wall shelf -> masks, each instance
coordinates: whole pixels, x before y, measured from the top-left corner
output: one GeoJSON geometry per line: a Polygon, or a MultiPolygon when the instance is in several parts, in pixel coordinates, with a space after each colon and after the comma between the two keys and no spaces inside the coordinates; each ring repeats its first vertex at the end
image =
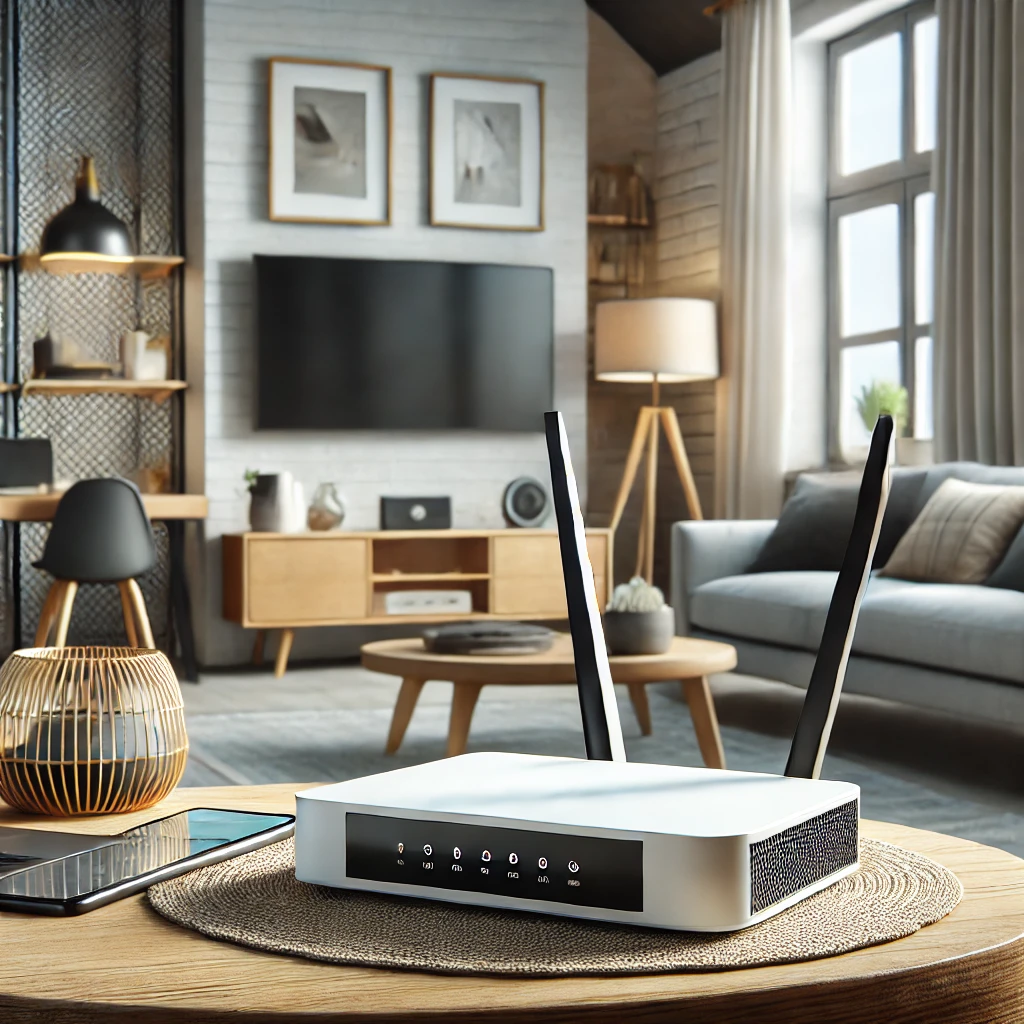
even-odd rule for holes
{"type": "Polygon", "coordinates": [[[650,220],[638,220],[630,219],[626,214],[605,214],[589,213],[587,219],[588,225],[603,227],[633,229],[645,229],[651,227],[650,220]]]}
{"type": "Polygon", "coordinates": [[[38,254],[25,253],[19,259],[19,266],[26,271],[43,271],[58,275],[93,273],[91,274],[133,275],[149,280],[167,277],[177,267],[185,263],[184,256],[147,254],[131,257],[123,261],[114,261],[101,258],[92,259],[79,257],[52,259],[42,262],[38,254]]]}
{"type": "MultiPolygon", "coordinates": [[[[101,378],[97,379],[75,378],[30,378],[20,385],[21,395],[60,396],[91,394],[118,394],[147,398],[159,404],[169,399],[171,395],[187,388],[187,383],[180,380],[131,380],[120,378],[101,378]]],[[[19,385],[5,385],[7,390],[16,390],[19,385]]]]}

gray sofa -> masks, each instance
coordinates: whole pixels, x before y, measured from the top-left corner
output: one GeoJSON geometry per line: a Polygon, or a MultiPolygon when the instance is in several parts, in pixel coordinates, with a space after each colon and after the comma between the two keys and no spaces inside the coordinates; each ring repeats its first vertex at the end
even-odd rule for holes
{"type": "MultiPolygon", "coordinates": [[[[845,690],[1024,729],[1024,527],[993,574],[981,585],[924,584],[873,575],[862,605],[846,679],[845,690]]],[[[805,687],[809,679],[838,567],[748,572],[762,556],[777,524],[775,520],[680,522],[673,527],[671,590],[678,634],[722,640],[737,647],[739,672],[805,687]]],[[[1024,485],[1024,469],[981,466],[974,463],[948,463],[929,468],[896,470],[875,568],[879,567],[931,495],[947,477],[990,483],[1024,485]]],[[[843,533],[843,514],[851,519],[857,479],[815,474],[799,478],[791,501],[824,510],[810,529],[801,530],[811,553],[827,534],[843,533]]]]}

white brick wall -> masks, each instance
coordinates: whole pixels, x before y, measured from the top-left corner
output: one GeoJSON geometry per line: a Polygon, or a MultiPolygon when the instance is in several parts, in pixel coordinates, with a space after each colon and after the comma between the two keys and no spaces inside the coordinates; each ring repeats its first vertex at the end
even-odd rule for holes
{"type": "MultiPolygon", "coordinates": [[[[220,618],[220,535],[247,526],[244,469],[291,470],[310,493],[320,480],[336,480],[348,504],[347,527],[374,528],[380,494],[451,494],[456,526],[501,526],[499,503],[504,484],[522,472],[545,478],[546,462],[542,436],[357,433],[292,434],[254,431],[252,254],[259,253],[466,260],[552,266],[555,271],[555,397],[566,416],[579,463],[578,479],[585,482],[586,392],[585,370],[586,122],[587,19],[583,0],[210,0],[187,8],[202,20],[203,238],[189,244],[205,263],[205,489],[210,498],[203,607],[207,619],[201,657],[206,664],[234,664],[246,658],[252,638],[220,618]],[[367,228],[271,223],[267,218],[266,60],[275,54],[384,64],[393,67],[394,173],[391,227],[367,228]],[[444,70],[537,78],[546,82],[546,231],[537,234],[431,228],[427,222],[427,89],[429,72],[444,70]]],[[[353,649],[354,633],[311,629],[297,638],[297,656],[334,654],[353,649]]]]}
{"type": "MultiPolygon", "coordinates": [[[[655,177],[657,293],[663,295],[719,299],[720,203],[720,115],[721,53],[712,53],[658,79],[658,130],[655,177]]],[[[715,385],[707,382],[679,388],[677,406],[705,517],[714,515],[715,385]]],[[[685,514],[679,501],[664,509],[659,506],[659,517],[671,521],[685,514]]]]}

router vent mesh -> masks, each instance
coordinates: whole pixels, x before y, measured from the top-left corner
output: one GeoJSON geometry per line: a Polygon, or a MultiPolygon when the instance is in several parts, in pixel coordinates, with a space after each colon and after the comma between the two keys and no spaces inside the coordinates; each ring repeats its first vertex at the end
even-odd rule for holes
{"type": "Polygon", "coordinates": [[[856,862],[858,849],[859,813],[857,801],[852,801],[751,845],[750,849],[751,881],[751,913],[756,914],[778,903],[804,888],[815,883],[856,862]]]}

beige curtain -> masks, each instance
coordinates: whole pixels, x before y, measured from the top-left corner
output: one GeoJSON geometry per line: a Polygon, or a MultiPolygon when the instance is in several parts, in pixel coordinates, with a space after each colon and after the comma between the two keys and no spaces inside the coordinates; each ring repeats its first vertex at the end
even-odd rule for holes
{"type": "Polygon", "coordinates": [[[774,518],[781,506],[786,398],[787,261],[790,149],[790,0],[752,0],[732,7],[723,18],[723,165],[721,274],[722,296],[722,380],[719,387],[716,489],[717,512],[731,518],[774,518]]]}
{"type": "Polygon", "coordinates": [[[936,209],[935,325],[935,439],[937,460],[967,459],[1006,465],[1024,465],[1024,0],[939,0],[939,113],[935,171],[936,209]]]}

